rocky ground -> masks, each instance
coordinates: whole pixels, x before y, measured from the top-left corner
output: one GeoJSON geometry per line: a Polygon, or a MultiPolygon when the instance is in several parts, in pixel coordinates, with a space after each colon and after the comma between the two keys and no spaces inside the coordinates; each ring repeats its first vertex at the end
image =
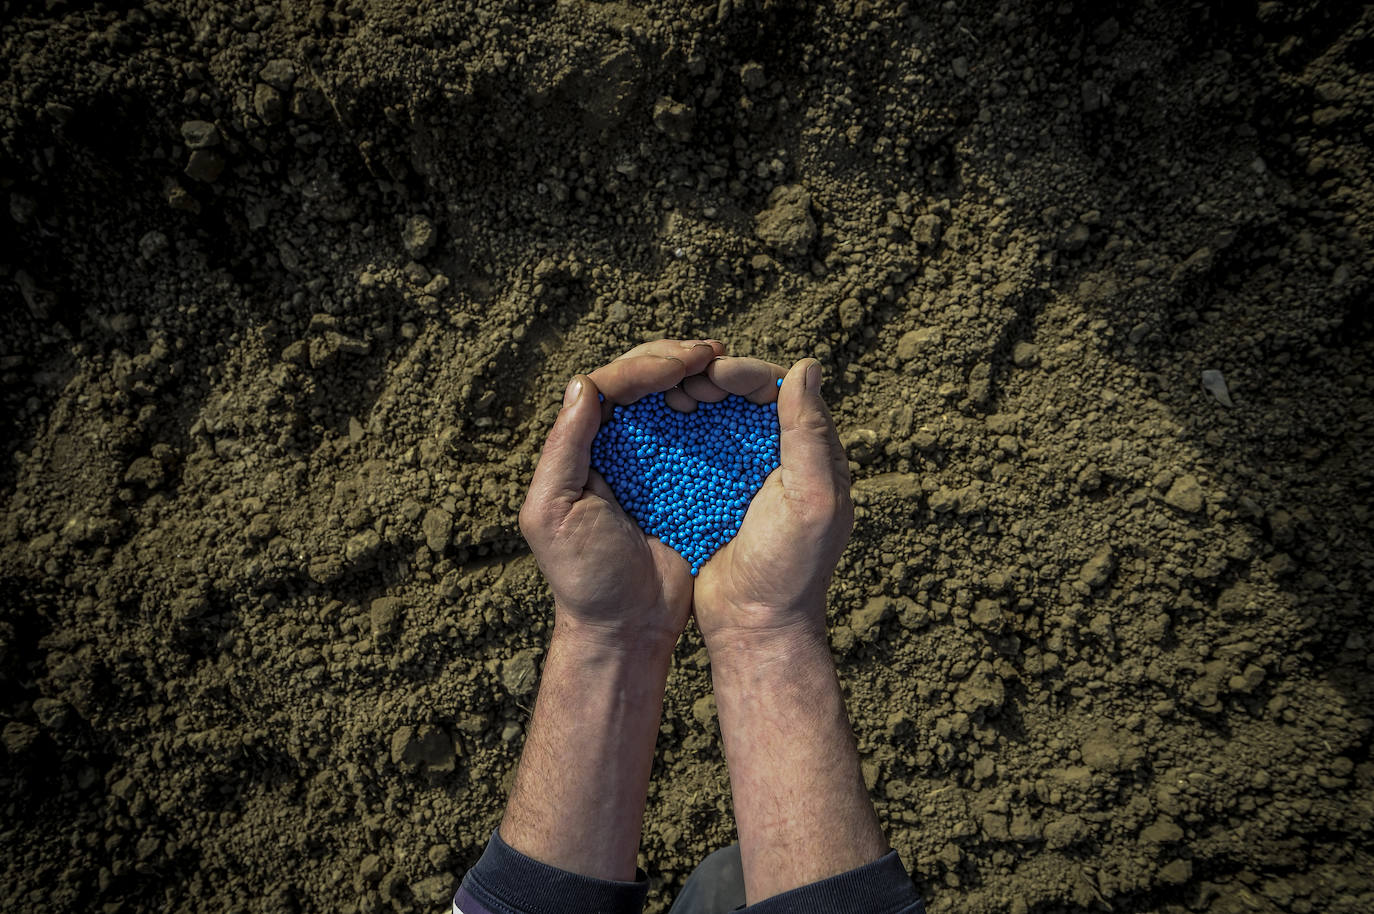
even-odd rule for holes
{"type": "MultiPolygon", "coordinates": [[[[1294,2],[996,3],[523,3],[0,0],[0,434],[1,899],[12,911],[439,911],[496,824],[526,723],[548,624],[549,598],[515,526],[516,508],[567,378],[655,334],[719,336],[738,352],[785,362],[815,354],[854,466],[859,523],[832,590],[833,640],[872,790],[889,833],[934,912],[1366,912],[1374,909],[1371,486],[1374,384],[1370,319],[1374,14],[1366,4],[1294,2]]],[[[704,650],[689,631],[672,675],[643,850],[653,912],[663,911],[695,862],[733,833],[704,650]]]]}

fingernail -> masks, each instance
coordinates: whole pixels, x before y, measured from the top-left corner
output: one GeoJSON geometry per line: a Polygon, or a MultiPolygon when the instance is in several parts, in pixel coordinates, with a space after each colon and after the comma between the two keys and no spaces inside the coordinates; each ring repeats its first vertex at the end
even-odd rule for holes
{"type": "Polygon", "coordinates": [[[582,390],[583,382],[580,377],[574,377],[570,382],[565,392],[563,400],[563,407],[571,406],[578,398],[582,390]]]}
{"type": "Polygon", "coordinates": [[[695,341],[684,341],[679,345],[686,350],[691,350],[701,345],[705,345],[704,343],[695,341]]]}
{"type": "Polygon", "coordinates": [[[807,392],[811,394],[818,394],[820,389],[822,378],[822,370],[819,362],[814,361],[806,368],[805,384],[807,392]]]}

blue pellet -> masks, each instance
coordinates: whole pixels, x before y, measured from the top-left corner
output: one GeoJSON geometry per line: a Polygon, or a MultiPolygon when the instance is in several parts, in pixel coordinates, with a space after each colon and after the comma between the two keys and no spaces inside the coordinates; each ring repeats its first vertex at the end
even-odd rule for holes
{"type": "Polygon", "coordinates": [[[660,392],[626,406],[616,405],[608,422],[599,431],[592,445],[592,466],[603,475],[622,507],[642,528],[684,556],[694,577],[706,560],[737,533],[749,503],[768,475],[779,466],[780,435],[775,403],[759,406],[733,395],[718,403],[700,403],[695,413],[683,414],[669,408],[660,392]]]}

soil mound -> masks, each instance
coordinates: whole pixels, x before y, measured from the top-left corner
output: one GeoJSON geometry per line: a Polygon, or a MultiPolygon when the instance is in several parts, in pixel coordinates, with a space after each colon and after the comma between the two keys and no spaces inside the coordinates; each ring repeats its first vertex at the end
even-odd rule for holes
{"type": "MultiPolygon", "coordinates": [[[[1370,311],[1374,14],[1368,5],[1327,3],[871,3],[517,3],[0,0],[0,434],[1,899],[10,911],[439,911],[500,817],[547,634],[549,599],[515,526],[522,493],[566,380],[652,335],[704,335],[780,363],[815,354],[854,467],[859,523],[832,589],[833,638],[871,788],[890,836],[937,912],[1374,911],[1370,473],[1374,407],[1370,311]]],[[[694,864],[733,835],[704,649],[689,631],[671,679],[643,851],[652,911],[663,911],[694,864]]]]}

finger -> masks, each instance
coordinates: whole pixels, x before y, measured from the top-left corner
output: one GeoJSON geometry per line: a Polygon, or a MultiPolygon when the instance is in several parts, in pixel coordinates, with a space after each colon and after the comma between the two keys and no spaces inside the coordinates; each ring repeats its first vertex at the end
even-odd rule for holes
{"type": "Polygon", "coordinates": [[[560,411],[547,438],[531,480],[529,500],[537,511],[545,511],[558,504],[570,505],[580,498],[589,481],[591,445],[600,425],[600,414],[596,386],[586,376],[575,376],[565,393],[565,405],[560,411]]]}
{"type": "Polygon", "coordinates": [[[710,381],[728,393],[746,397],[750,402],[761,404],[776,401],[778,393],[776,382],[787,373],[781,366],[758,359],[748,358],[718,357],[706,367],[706,374],[710,381]]]}
{"type": "Polygon", "coordinates": [[[696,374],[685,378],[682,384],[682,390],[696,402],[718,402],[725,399],[729,394],[702,374],[696,374]]]}
{"type": "Polygon", "coordinates": [[[688,364],[678,357],[670,357],[650,354],[616,360],[593,371],[588,376],[609,403],[627,404],[632,403],[652,393],[664,391],[679,384],[688,373],[688,364]]]}
{"type": "Polygon", "coordinates": [[[681,357],[682,351],[689,351],[698,346],[710,346],[714,357],[724,355],[726,348],[724,343],[718,340],[676,340],[666,339],[646,342],[636,346],[617,358],[621,359],[643,355],[655,355],[675,357],[681,357]]]}
{"type": "Polygon", "coordinates": [[[820,394],[821,364],[813,359],[805,359],[798,362],[788,371],[778,394],[778,412],[780,431],[780,460],[784,488],[792,488],[797,478],[807,481],[826,480],[847,488],[849,476],[848,462],[829,412],[820,394]]]}
{"type": "Polygon", "coordinates": [[[687,413],[696,412],[698,401],[679,388],[672,388],[665,392],[664,396],[665,404],[678,412],[687,413]]]}

